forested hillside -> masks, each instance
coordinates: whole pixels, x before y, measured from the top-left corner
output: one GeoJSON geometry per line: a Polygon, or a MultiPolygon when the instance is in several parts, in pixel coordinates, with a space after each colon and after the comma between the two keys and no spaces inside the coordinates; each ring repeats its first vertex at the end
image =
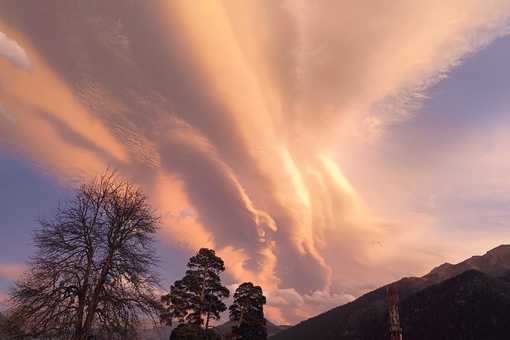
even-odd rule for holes
{"type": "MultiPolygon", "coordinates": [[[[420,278],[403,278],[396,283],[400,301],[399,310],[404,339],[510,339],[510,245],[496,247],[482,256],[475,256],[456,265],[444,264],[434,269],[428,274],[420,278]]],[[[295,326],[277,334],[270,338],[275,340],[286,339],[298,340],[303,339],[365,339],[369,340],[389,339],[388,298],[386,287],[381,287],[349,303],[302,322],[295,326]]]]}

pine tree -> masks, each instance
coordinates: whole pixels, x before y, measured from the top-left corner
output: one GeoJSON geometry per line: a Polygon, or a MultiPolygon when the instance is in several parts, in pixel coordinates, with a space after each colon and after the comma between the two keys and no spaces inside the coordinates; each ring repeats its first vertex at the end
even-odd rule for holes
{"type": "Polygon", "coordinates": [[[263,307],[266,303],[266,299],[260,286],[255,286],[250,282],[246,282],[239,286],[234,294],[234,302],[229,308],[229,312],[230,320],[238,323],[233,328],[232,332],[234,335],[235,339],[249,339],[253,340],[266,339],[267,337],[266,321],[264,317],[263,307]]]}
{"type": "Polygon", "coordinates": [[[205,327],[208,328],[210,318],[218,320],[220,317],[220,313],[228,309],[222,300],[227,299],[230,293],[228,289],[221,284],[220,275],[225,269],[223,260],[215,254],[213,249],[201,248],[195,256],[191,257],[187,265],[188,269],[184,277],[180,280],[175,281],[170,290],[169,294],[162,297],[162,300],[167,303],[168,307],[166,315],[166,319],[177,319],[181,323],[191,324],[201,326],[204,322],[204,315],[206,319],[205,327]]]}

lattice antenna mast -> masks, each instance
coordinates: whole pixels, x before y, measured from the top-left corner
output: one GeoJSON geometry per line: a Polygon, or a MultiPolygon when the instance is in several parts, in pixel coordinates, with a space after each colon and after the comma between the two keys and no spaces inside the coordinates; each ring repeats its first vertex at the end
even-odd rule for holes
{"type": "Polygon", "coordinates": [[[390,332],[391,340],[402,340],[402,328],[400,327],[400,323],[398,309],[398,299],[397,288],[395,284],[392,284],[387,287],[387,291],[390,296],[390,308],[389,312],[390,318],[390,332]]]}

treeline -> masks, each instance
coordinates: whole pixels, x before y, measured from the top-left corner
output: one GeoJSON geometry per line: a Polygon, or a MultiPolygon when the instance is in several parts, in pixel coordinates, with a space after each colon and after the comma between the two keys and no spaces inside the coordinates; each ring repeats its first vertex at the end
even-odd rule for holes
{"type": "MultiPolygon", "coordinates": [[[[224,300],[230,296],[229,290],[221,284],[220,275],[225,269],[223,261],[210,249],[202,248],[187,262],[188,269],[183,278],[174,282],[168,295],[160,296],[157,292],[162,283],[155,269],[158,265],[154,243],[160,220],[148,202],[148,197],[134,183],[121,179],[113,169],[80,186],[73,197],[67,199],[47,215],[41,216],[38,220],[40,227],[33,232],[33,241],[36,251],[28,260],[28,269],[10,286],[8,304],[10,308],[2,330],[13,339],[72,339],[76,340],[123,339],[140,339],[140,331],[148,318],[154,325],[180,323],[171,334],[171,339],[219,339],[220,335],[214,332],[209,326],[210,319],[218,320],[221,313],[227,310],[224,300]]],[[[229,318],[236,323],[231,332],[223,337],[234,339],[264,339],[268,336],[262,306],[267,302],[260,287],[247,282],[240,285],[234,294],[234,302],[229,308],[229,318]]]]}

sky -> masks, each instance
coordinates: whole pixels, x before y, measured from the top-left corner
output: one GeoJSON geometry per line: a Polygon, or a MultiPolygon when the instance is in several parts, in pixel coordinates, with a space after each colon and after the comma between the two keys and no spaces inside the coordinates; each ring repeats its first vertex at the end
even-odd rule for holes
{"type": "Polygon", "coordinates": [[[10,283],[25,269],[25,262],[32,251],[31,232],[37,226],[37,217],[49,212],[82,183],[114,166],[122,176],[140,185],[162,218],[157,247],[162,261],[165,288],[184,275],[186,261],[202,247],[212,248],[226,262],[222,282],[233,289],[246,280],[262,287],[267,298],[266,315],[271,322],[293,324],[354,299],[367,292],[406,276],[421,276],[444,262],[456,263],[510,241],[510,133],[510,2],[505,0],[327,1],[237,1],[155,1],[1,0],[0,5],[0,294],[4,296],[10,283]]]}

